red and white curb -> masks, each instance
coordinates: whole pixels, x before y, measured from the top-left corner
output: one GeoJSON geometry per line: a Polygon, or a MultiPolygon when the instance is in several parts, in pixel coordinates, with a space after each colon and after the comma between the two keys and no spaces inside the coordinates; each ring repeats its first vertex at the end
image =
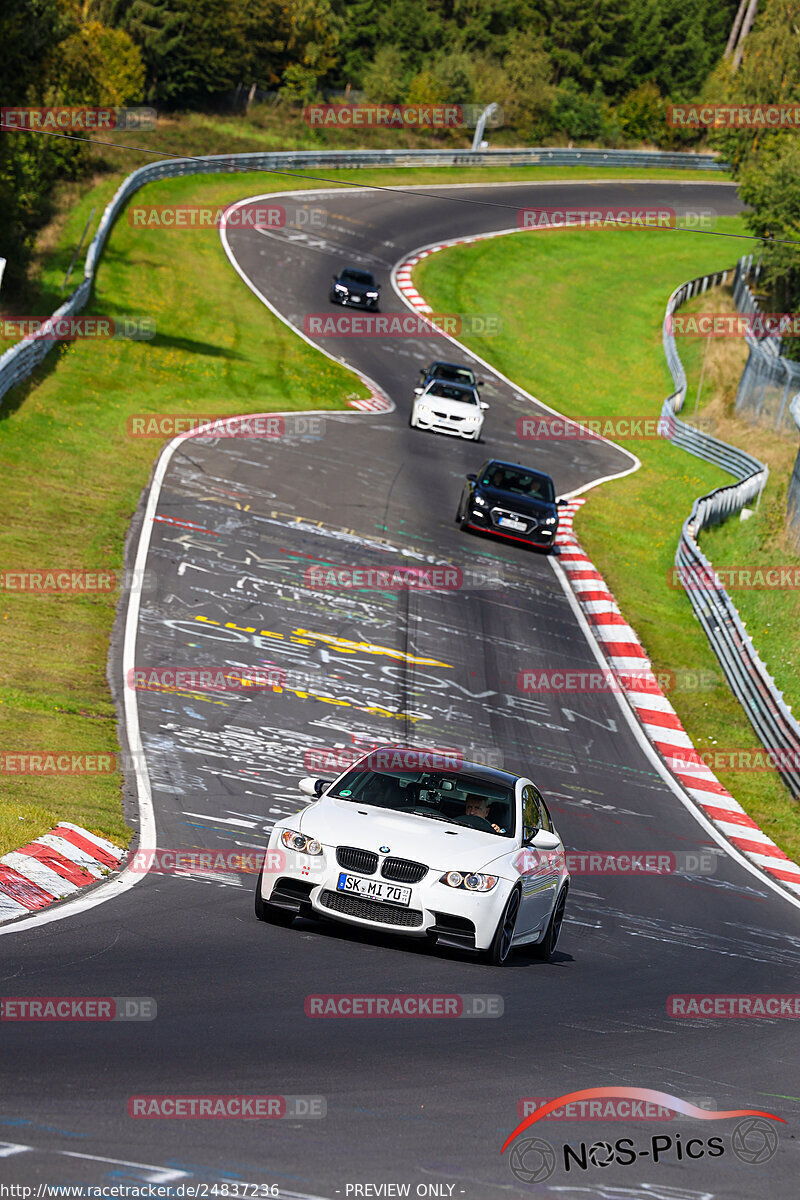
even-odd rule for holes
{"type": "Polygon", "coordinates": [[[428,255],[432,251],[421,251],[417,256],[409,258],[396,269],[395,276],[397,287],[409,304],[422,313],[431,313],[432,309],[413,285],[411,277],[413,268],[416,264],[428,255]]]}
{"type": "Polygon", "coordinates": [[[557,540],[560,549],[559,560],[582,609],[612,669],[619,674],[620,688],[633,708],[646,734],[683,788],[723,836],[755,865],[800,897],[800,868],[764,833],[703,762],[685,764],[676,770],[673,759],[685,757],[695,749],[679,718],[653,675],[646,690],[625,687],[632,671],[652,672],[651,664],[635,632],[623,617],[603,577],[582,549],[572,529],[573,517],[585,500],[579,497],[562,509],[557,540]]]}
{"type": "Polygon", "coordinates": [[[376,413],[381,414],[391,411],[394,407],[392,403],[385,395],[374,393],[368,397],[348,400],[349,407],[365,413],[376,413]]]}
{"type": "Polygon", "coordinates": [[[56,901],[72,895],[118,868],[126,852],[109,841],[65,820],[52,830],[19,849],[0,857],[0,923],[43,908],[56,901]]]}

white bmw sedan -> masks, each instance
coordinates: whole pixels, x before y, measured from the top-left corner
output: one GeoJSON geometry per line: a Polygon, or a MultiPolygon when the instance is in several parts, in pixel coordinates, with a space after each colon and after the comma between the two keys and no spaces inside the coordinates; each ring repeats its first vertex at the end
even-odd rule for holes
{"type": "Polygon", "coordinates": [[[432,430],[475,441],[480,439],[484,421],[484,413],[490,406],[481,399],[476,386],[434,378],[423,388],[416,388],[409,423],[412,428],[432,430]]]}
{"type": "Polygon", "coordinates": [[[562,843],[539,790],[530,779],[485,766],[460,762],[456,769],[426,767],[423,751],[373,750],[332,782],[310,778],[300,781],[300,791],[312,801],[295,815],[278,821],[272,831],[256,891],[255,912],[258,919],[288,926],[296,916],[323,918],[434,941],[438,944],[482,953],[494,965],[506,964],[514,947],[529,946],[540,958],[549,959],[555,949],[563,919],[569,880],[562,843]]]}

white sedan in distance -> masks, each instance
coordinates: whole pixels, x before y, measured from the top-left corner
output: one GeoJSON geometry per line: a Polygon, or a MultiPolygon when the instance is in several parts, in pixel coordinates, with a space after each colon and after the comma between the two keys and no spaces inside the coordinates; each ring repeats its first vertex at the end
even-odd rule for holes
{"type": "Polygon", "coordinates": [[[425,386],[414,389],[414,398],[409,423],[412,428],[436,431],[469,440],[480,441],[485,412],[490,406],[480,398],[477,386],[433,378],[425,386]]]}
{"type": "Polygon", "coordinates": [[[305,778],[298,787],[311,801],[295,815],[280,819],[273,828],[256,889],[255,914],[262,921],[289,926],[296,916],[328,919],[480,953],[494,965],[506,965],[514,948],[525,946],[546,961],[554,952],[563,920],[569,882],[564,849],[541,793],[530,778],[467,762],[431,767],[431,754],[417,749],[374,749],[333,781],[305,778]]]}

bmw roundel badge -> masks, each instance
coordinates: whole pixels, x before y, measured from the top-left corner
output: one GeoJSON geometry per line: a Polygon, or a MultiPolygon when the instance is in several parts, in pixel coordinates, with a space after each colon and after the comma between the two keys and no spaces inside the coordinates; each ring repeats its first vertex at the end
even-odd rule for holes
{"type": "Polygon", "coordinates": [[[390,847],[386,846],[381,846],[380,845],[379,850],[381,853],[388,854],[390,851],[390,847]]]}

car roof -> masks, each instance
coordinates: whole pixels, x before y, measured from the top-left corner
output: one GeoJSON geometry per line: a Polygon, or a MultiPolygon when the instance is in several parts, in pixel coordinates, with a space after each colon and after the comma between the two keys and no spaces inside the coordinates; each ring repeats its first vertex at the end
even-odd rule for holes
{"type": "Polygon", "coordinates": [[[435,360],[427,370],[432,370],[433,368],[442,366],[451,368],[457,370],[463,370],[472,372],[474,374],[473,368],[465,365],[449,362],[442,360],[435,360]]]}
{"type": "Polygon", "coordinates": [[[477,389],[474,385],[466,381],[455,380],[443,378],[432,378],[427,385],[429,389],[435,386],[440,386],[472,393],[475,393],[477,389]]]}
{"type": "MultiPolygon", "coordinates": [[[[454,768],[432,768],[440,773],[453,776],[468,775],[477,780],[490,784],[501,784],[513,788],[519,778],[529,778],[483,764],[474,763],[463,759],[460,767],[454,768]]],[[[378,747],[372,753],[376,753],[382,750],[396,750],[394,746],[378,747]]]]}
{"type": "Polygon", "coordinates": [[[503,460],[492,459],[487,463],[486,470],[495,467],[499,467],[516,469],[528,474],[538,475],[550,479],[551,477],[544,471],[528,466],[503,460]]]}

